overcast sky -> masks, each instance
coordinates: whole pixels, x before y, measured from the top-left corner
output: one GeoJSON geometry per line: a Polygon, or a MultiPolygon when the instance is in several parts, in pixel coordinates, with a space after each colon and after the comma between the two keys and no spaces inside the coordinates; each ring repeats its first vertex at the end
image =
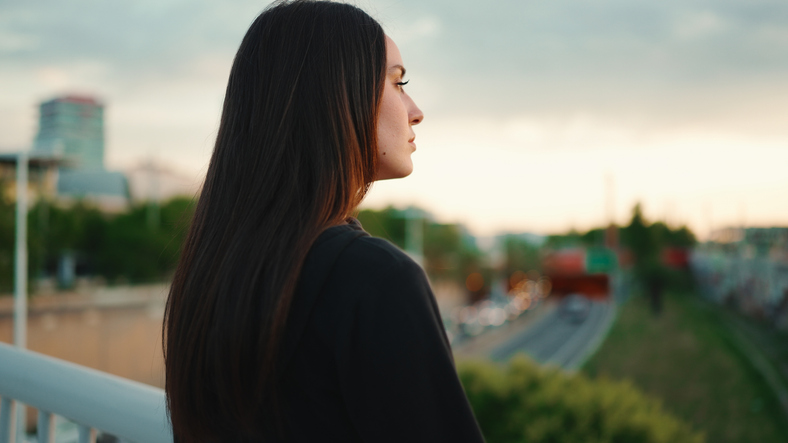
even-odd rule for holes
{"type": "MultiPolygon", "coordinates": [[[[605,222],[610,201],[618,222],[625,222],[635,202],[642,201],[648,218],[688,224],[702,236],[710,229],[734,224],[788,226],[788,1],[685,1],[500,1],[485,3],[463,0],[361,0],[355,3],[377,18],[400,47],[410,77],[409,92],[425,113],[425,122],[416,128],[418,150],[414,155],[415,173],[408,179],[377,183],[365,205],[416,204],[434,213],[439,220],[465,222],[477,235],[508,231],[558,232],[573,227],[582,230],[605,222]]],[[[79,93],[96,95],[106,103],[107,167],[122,170],[151,157],[201,181],[210,155],[232,57],[246,29],[267,2],[126,1],[0,2],[0,150],[28,147],[37,130],[37,102],[57,95],[79,93]]]]}

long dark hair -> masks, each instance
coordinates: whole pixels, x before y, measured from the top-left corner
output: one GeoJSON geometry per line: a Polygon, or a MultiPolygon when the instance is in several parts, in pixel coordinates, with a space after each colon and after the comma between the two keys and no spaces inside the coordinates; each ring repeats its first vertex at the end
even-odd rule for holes
{"type": "Polygon", "coordinates": [[[164,327],[167,401],[174,433],[181,441],[213,441],[230,434],[261,435],[260,409],[274,405],[277,354],[300,270],[311,245],[324,228],[341,223],[358,206],[375,176],[377,152],[376,137],[377,115],[383,89],[386,64],[385,36],[380,25],[362,10],[347,4],[300,0],[278,3],[268,8],[252,23],[235,57],[229,79],[217,138],[207,175],[167,300],[164,327]]]}

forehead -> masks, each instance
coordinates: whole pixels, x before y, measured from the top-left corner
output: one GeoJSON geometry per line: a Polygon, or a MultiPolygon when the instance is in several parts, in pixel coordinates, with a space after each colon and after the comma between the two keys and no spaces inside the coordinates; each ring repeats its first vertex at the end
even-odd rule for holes
{"type": "Polygon", "coordinates": [[[402,66],[403,64],[401,55],[399,50],[395,42],[388,36],[386,36],[387,67],[388,68],[398,65],[402,66]]]}

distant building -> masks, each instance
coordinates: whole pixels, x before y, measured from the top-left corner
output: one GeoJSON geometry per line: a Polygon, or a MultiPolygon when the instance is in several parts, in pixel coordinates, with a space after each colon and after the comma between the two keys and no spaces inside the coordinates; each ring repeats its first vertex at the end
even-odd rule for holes
{"type": "Polygon", "coordinates": [[[139,202],[162,202],[180,196],[194,198],[199,191],[201,182],[198,176],[190,176],[159,163],[150,160],[142,162],[131,168],[124,170],[129,183],[129,190],[132,201],[139,202]]]}
{"type": "Polygon", "coordinates": [[[67,163],[58,170],[56,190],[59,199],[82,199],[90,201],[107,210],[121,210],[127,206],[130,199],[127,179],[122,173],[104,170],[104,105],[92,97],[70,95],[49,100],[40,104],[39,130],[35,140],[33,153],[62,156],[67,163]]]}
{"type": "Polygon", "coordinates": [[[128,181],[124,174],[116,171],[96,170],[80,170],[60,168],[57,184],[57,195],[62,200],[86,200],[97,205],[106,211],[116,212],[124,210],[130,203],[128,181]]]}
{"type": "Polygon", "coordinates": [[[788,330],[788,227],[736,227],[718,230],[712,233],[710,241],[697,246],[693,251],[689,260],[695,279],[702,292],[710,299],[736,307],[744,312],[771,322],[782,330],[788,330]]]}
{"type": "Polygon", "coordinates": [[[34,145],[34,150],[43,153],[64,156],[72,162],[71,168],[81,170],[104,170],[104,142],[103,105],[92,97],[66,96],[46,101],[40,104],[39,130],[34,145]]]}

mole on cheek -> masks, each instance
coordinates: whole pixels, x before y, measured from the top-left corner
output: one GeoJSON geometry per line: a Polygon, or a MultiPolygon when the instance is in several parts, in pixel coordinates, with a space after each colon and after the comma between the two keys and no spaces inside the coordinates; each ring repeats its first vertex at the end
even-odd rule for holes
{"type": "Polygon", "coordinates": [[[384,152],[381,154],[385,156],[386,154],[386,152],[384,152]]]}

